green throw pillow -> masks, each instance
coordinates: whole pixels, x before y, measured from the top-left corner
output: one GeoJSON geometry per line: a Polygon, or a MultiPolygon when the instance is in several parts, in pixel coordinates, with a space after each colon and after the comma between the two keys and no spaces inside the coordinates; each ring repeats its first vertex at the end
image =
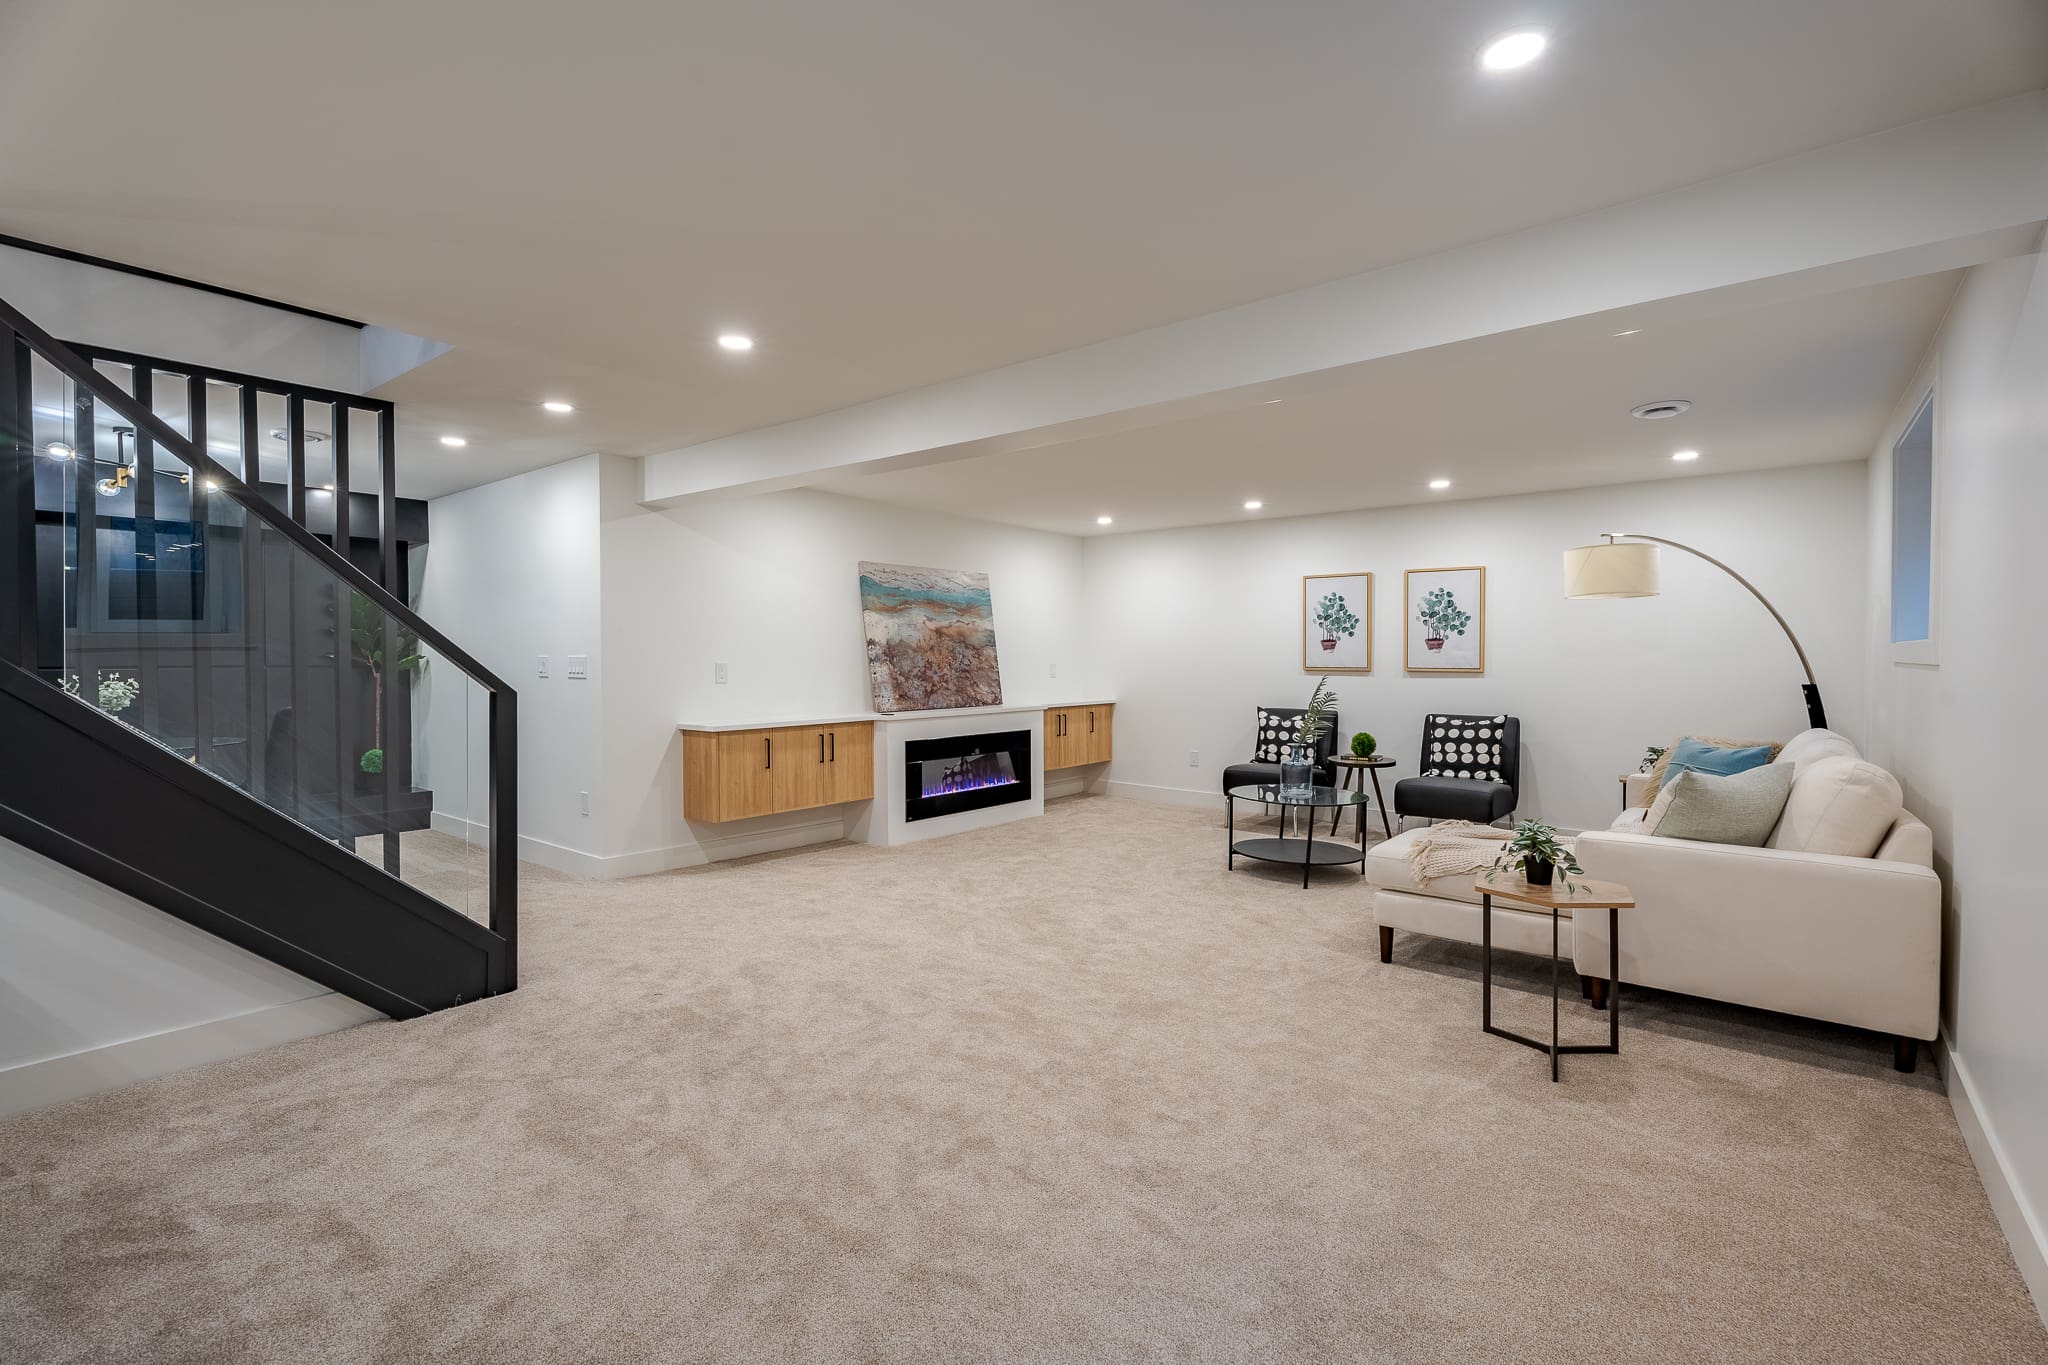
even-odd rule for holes
{"type": "Polygon", "coordinates": [[[1645,823],[1645,832],[1653,836],[1755,847],[1764,846],[1779,821],[1790,794],[1793,779],[1792,764],[1769,764],[1726,776],[1713,776],[1694,771],[1681,772],[1664,786],[1645,823]]]}

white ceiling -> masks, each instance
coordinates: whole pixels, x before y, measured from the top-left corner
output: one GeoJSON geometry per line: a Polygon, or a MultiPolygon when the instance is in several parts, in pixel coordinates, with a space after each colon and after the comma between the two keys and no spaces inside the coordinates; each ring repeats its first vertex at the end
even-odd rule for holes
{"type": "Polygon", "coordinates": [[[1400,355],[1365,367],[1360,383],[1128,432],[977,459],[877,474],[826,476],[816,486],[857,496],[1072,534],[1106,534],[1335,510],[1723,473],[1867,457],[1893,401],[1910,377],[1958,283],[1955,271],[1766,307],[1724,312],[1618,337],[1588,318],[1400,355]],[[1632,418],[1630,408],[1667,397],[1691,400],[1690,412],[1659,422],[1632,418]],[[1670,454],[1686,447],[1701,451],[1696,462],[1676,464],[1670,454]],[[1435,476],[1453,479],[1452,489],[1435,494],[1425,486],[1435,476]],[[1242,509],[1248,498],[1264,502],[1257,514],[1242,509]]]}
{"type": "Polygon", "coordinates": [[[376,322],[457,347],[380,392],[403,405],[406,492],[429,495],[597,448],[633,453],[668,449],[1153,326],[1588,210],[2048,83],[2048,7],[2035,0],[1646,0],[1597,6],[1581,0],[1140,1],[962,6],[955,0],[751,0],[747,5],[361,0],[345,8],[137,0],[23,0],[0,9],[0,122],[28,132],[0,149],[0,230],[376,322]],[[1554,30],[1552,52],[1529,71],[1486,78],[1472,56],[1490,35],[1529,23],[1554,30]],[[754,332],[760,349],[737,359],[711,344],[725,328],[754,332]],[[565,422],[534,406],[559,394],[582,408],[565,422]],[[460,454],[430,444],[449,427],[473,437],[460,454]]]}

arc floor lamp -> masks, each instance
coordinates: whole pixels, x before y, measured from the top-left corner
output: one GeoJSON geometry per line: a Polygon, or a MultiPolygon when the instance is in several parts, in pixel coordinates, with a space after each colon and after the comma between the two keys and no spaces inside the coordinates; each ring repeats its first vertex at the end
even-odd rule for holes
{"type": "Polygon", "coordinates": [[[1660,595],[1659,545],[1686,552],[1722,570],[1755,596],[1786,634],[1807,677],[1802,689],[1811,727],[1826,728],[1826,718],[1820,693],[1808,656],[1782,614],[1749,580],[1725,563],[1693,547],[1667,539],[1634,533],[1604,533],[1604,542],[1564,550],[1565,596],[1574,599],[1629,598],[1660,595]]]}

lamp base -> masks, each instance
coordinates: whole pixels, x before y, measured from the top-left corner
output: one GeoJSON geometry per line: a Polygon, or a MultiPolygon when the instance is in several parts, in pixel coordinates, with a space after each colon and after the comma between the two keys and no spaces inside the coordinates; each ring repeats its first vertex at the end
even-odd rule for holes
{"type": "Polygon", "coordinates": [[[1812,683],[1802,684],[1802,690],[1808,712],[1809,724],[1812,728],[1828,729],[1824,708],[1818,686],[1812,683]]]}

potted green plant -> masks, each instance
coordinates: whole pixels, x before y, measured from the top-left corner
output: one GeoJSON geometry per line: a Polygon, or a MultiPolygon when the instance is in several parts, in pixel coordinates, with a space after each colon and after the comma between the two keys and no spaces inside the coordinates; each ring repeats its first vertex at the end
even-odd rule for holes
{"type": "Polygon", "coordinates": [[[1568,876],[1584,876],[1583,871],[1571,849],[1559,840],[1557,828],[1535,821],[1523,821],[1516,826],[1511,837],[1505,844],[1500,858],[1485,876],[1490,883],[1502,871],[1519,871],[1530,886],[1551,886],[1556,872],[1561,867],[1568,875],[1566,883],[1567,891],[1575,889],[1568,876]]]}
{"type": "Polygon", "coordinates": [[[1426,628],[1425,647],[1432,652],[1442,651],[1449,635],[1464,635],[1471,622],[1471,616],[1457,605],[1454,595],[1449,588],[1437,588],[1425,594],[1418,608],[1417,619],[1426,628]]]}
{"type": "Polygon", "coordinates": [[[1349,608],[1341,594],[1333,592],[1323,597],[1318,605],[1314,619],[1322,631],[1321,648],[1326,652],[1335,650],[1340,638],[1355,636],[1359,623],[1357,616],[1349,608]]]}
{"type": "Polygon", "coordinates": [[[1328,676],[1319,679],[1306,706],[1294,737],[1283,749],[1281,784],[1283,789],[1294,795],[1304,795],[1314,782],[1314,745],[1332,727],[1336,699],[1329,687],[1328,676]]]}
{"type": "Polygon", "coordinates": [[[374,703],[372,746],[361,755],[357,770],[366,777],[382,774],[384,763],[385,680],[390,672],[415,679],[426,668],[427,659],[416,633],[404,624],[392,623],[392,640],[396,650],[395,660],[387,661],[384,650],[386,615],[361,593],[351,593],[350,645],[353,660],[365,666],[371,674],[374,703]]]}
{"type": "Polygon", "coordinates": [[[1377,743],[1374,736],[1366,732],[1359,732],[1352,737],[1350,747],[1353,756],[1363,759],[1370,759],[1376,751],[1377,743]]]}

